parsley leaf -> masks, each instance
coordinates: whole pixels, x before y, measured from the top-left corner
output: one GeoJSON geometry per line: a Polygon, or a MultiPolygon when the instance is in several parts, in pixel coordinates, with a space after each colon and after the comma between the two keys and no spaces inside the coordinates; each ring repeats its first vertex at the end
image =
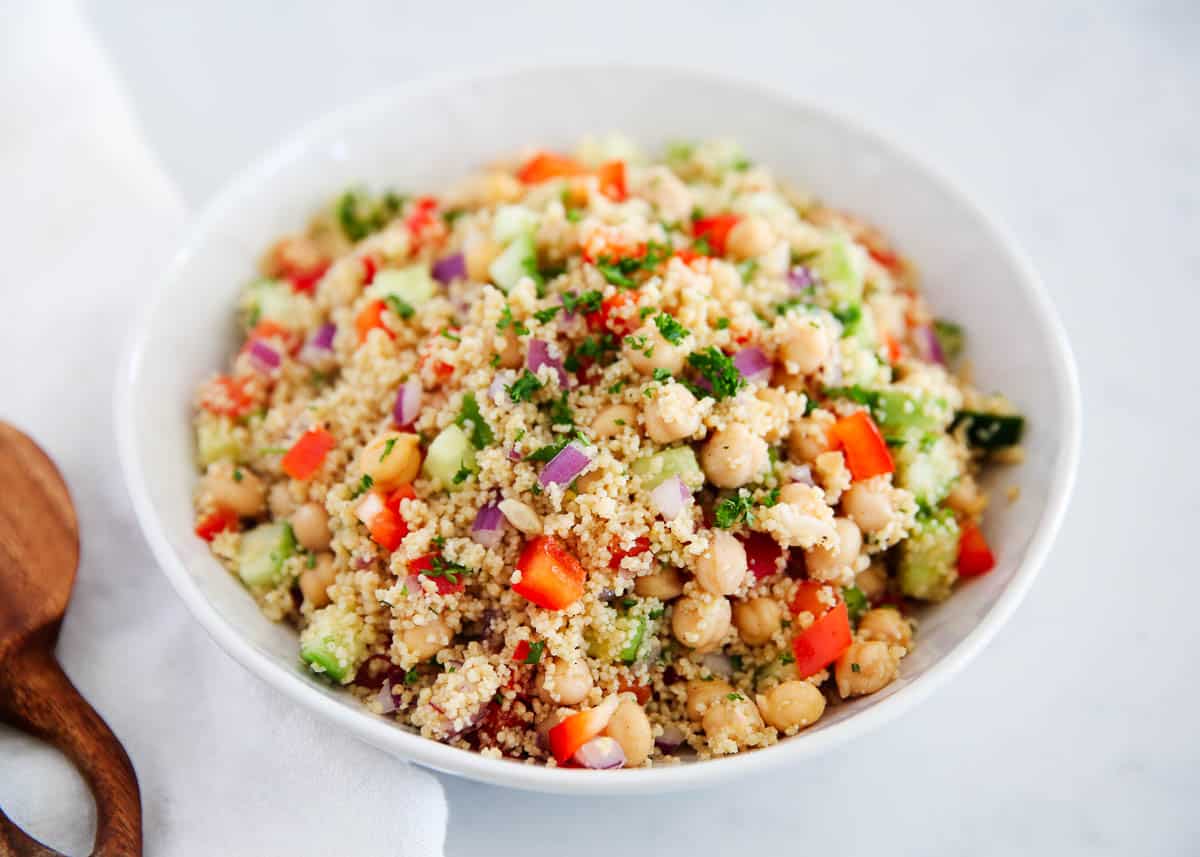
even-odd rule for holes
{"type": "Polygon", "coordinates": [[[511,307],[506,304],[502,312],[501,317],[496,326],[498,330],[503,331],[511,327],[514,333],[519,336],[526,335],[530,332],[528,326],[513,318],[511,307]]]}
{"type": "Polygon", "coordinates": [[[729,529],[743,521],[748,524],[753,523],[752,500],[748,493],[739,493],[726,498],[717,505],[714,510],[714,521],[717,526],[724,529],[729,529]]]}
{"type": "Polygon", "coordinates": [[[595,264],[596,269],[604,276],[607,282],[622,288],[632,289],[637,285],[629,276],[622,271],[621,260],[614,262],[610,261],[610,257],[605,256],[600,258],[595,264]]]}
{"type": "Polygon", "coordinates": [[[563,307],[561,306],[552,306],[535,312],[534,315],[538,322],[545,324],[552,320],[563,307]]]}
{"type": "Polygon", "coordinates": [[[564,391],[558,399],[553,400],[550,404],[549,413],[551,425],[556,426],[564,425],[574,427],[574,415],[568,401],[568,394],[564,391]]]}
{"type": "Polygon", "coordinates": [[[387,294],[384,299],[388,306],[394,314],[401,318],[406,320],[411,318],[415,313],[414,307],[410,304],[394,294],[387,294]]]}
{"type": "Polygon", "coordinates": [[[433,578],[442,578],[453,584],[457,584],[460,576],[474,573],[473,569],[459,563],[448,560],[439,555],[432,558],[430,569],[422,571],[422,575],[433,578]]]}
{"type": "Polygon", "coordinates": [[[448,327],[444,327],[440,332],[440,335],[445,339],[456,342],[461,342],[461,337],[451,332],[448,327]]]}
{"type": "Polygon", "coordinates": [[[711,387],[711,395],[718,400],[734,395],[747,383],[730,358],[714,346],[710,346],[702,351],[692,352],[688,357],[688,363],[706,379],[711,387]]]}
{"type": "Polygon", "coordinates": [[[553,459],[570,441],[570,437],[564,437],[551,444],[543,446],[526,456],[524,460],[532,462],[546,463],[553,459]]]}
{"type": "Polygon", "coordinates": [[[460,484],[470,477],[471,471],[464,463],[453,477],[452,481],[455,485],[460,484]]]}
{"type": "Polygon", "coordinates": [[[671,380],[673,376],[667,369],[659,367],[654,369],[652,374],[653,380],[664,383],[671,380]]]}
{"type": "Polygon", "coordinates": [[[471,422],[471,433],[470,438],[473,446],[477,449],[482,449],[494,443],[494,434],[481,413],[474,393],[468,392],[463,397],[461,410],[455,420],[455,424],[463,428],[467,422],[471,422]]]}
{"type": "Polygon", "coordinates": [[[664,339],[674,345],[678,345],[689,335],[690,331],[684,327],[674,318],[668,314],[662,313],[654,318],[654,322],[664,339]]]}
{"type": "Polygon", "coordinates": [[[382,462],[390,455],[398,439],[397,437],[391,437],[386,442],[383,450],[378,461],[382,462]]]}
{"type": "Polygon", "coordinates": [[[846,605],[850,620],[856,623],[863,613],[868,609],[869,605],[868,600],[863,592],[856,586],[843,588],[842,592],[843,600],[846,605]]]}
{"type": "Polygon", "coordinates": [[[569,292],[562,295],[563,306],[568,313],[579,311],[585,313],[593,313],[600,310],[603,298],[602,293],[596,290],[589,290],[577,296],[569,292]]]}
{"type": "Polygon", "coordinates": [[[544,641],[539,641],[529,645],[528,652],[522,663],[530,665],[538,664],[541,658],[545,645],[544,641]]]}
{"type": "Polygon", "coordinates": [[[369,474],[364,474],[361,479],[359,485],[357,486],[352,494],[352,499],[357,497],[370,490],[375,482],[369,474]]]}
{"type": "Polygon", "coordinates": [[[724,330],[730,327],[730,319],[726,317],[721,317],[716,320],[715,328],[718,330],[724,330]]]}
{"type": "Polygon", "coordinates": [[[512,401],[516,402],[529,401],[537,390],[541,389],[544,384],[530,370],[525,369],[522,375],[513,384],[506,387],[512,401]]]}

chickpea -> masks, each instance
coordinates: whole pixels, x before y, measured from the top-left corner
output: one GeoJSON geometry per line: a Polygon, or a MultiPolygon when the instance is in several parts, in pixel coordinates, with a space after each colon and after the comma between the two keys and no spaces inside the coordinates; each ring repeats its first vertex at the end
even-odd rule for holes
{"type": "Polygon", "coordinates": [[[315,609],[326,606],[330,600],[327,590],[335,581],[334,558],[331,553],[323,553],[318,556],[314,567],[306,570],[300,575],[299,584],[305,601],[315,609]]]}
{"type": "Polygon", "coordinates": [[[802,464],[812,462],[821,454],[829,450],[828,427],[827,422],[810,419],[805,419],[797,422],[790,433],[787,440],[789,457],[793,462],[802,464]]]}
{"type": "Polygon", "coordinates": [[[481,177],[480,184],[480,190],[486,202],[490,204],[512,202],[520,198],[524,191],[522,184],[511,174],[503,172],[490,172],[481,177]]]}
{"type": "Polygon", "coordinates": [[[468,242],[464,251],[465,260],[469,279],[476,283],[486,283],[490,280],[489,267],[501,251],[501,247],[486,236],[480,236],[473,240],[468,242]]]}
{"type": "Polygon", "coordinates": [[[770,250],[775,241],[774,230],[761,216],[749,216],[742,219],[731,228],[726,238],[726,249],[734,259],[744,260],[760,256],[770,250]]]}
{"type": "Polygon", "coordinates": [[[618,434],[632,426],[636,431],[637,423],[637,410],[633,405],[625,404],[615,404],[605,408],[598,413],[593,422],[591,428],[592,434],[595,439],[607,438],[618,434]]]}
{"type": "Polygon", "coordinates": [[[700,463],[709,482],[721,488],[736,488],[754,480],[769,464],[767,444],[762,438],[755,436],[745,424],[736,423],[714,433],[705,443],[700,453],[700,463]]]}
{"type": "Polygon", "coordinates": [[[594,681],[589,667],[585,660],[581,658],[568,661],[560,658],[554,658],[542,668],[539,686],[539,693],[545,700],[564,705],[574,705],[583,701],[594,686],[594,681]]]}
{"type": "Polygon", "coordinates": [[[770,422],[770,426],[764,434],[764,439],[769,445],[778,442],[787,426],[789,418],[789,413],[784,391],[775,386],[767,386],[757,391],[756,398],[765,405],[770,422]]]}
{"type": "Polygon", "coordinates": [[[413,481],[419,472],[421,463],[420,440],[415,433],[385,432],[368,443],[360,455],[360,467],[364,474],[369,475],[376,486],[387,488],[413,481]]]}
{"type": "Polygon", "coordinates": [[[741,747],[752,742],[755,733],[762,728],[763,722],[757,706],[742,694],[736,691],[719,699],[706,710],[701,721],[703,730],[710,740],[723,738],[732,740],[741,747]]]}
{"type": "Polygon", "coordinates": [[[858,558],[862,545],[862,535],[856,524],[848,518],[834,518],[834,527],[838,536],[838,547],[833,549],[818,545],[807,550],[805,556],[806,567],[811,577],[820,580],[834,579],[840,570],[853,564],[858,558]]]}
{"type": "Polygon", "coordinates": [[[687,682],[686,689],[686,714],[693,721],[700,721],[708,708],[718,700],[735,691],[727,681],[715,678],[710,680],[694,679],[687,682]]]}
{"type": "Polygon", "coordinates": [[[841,498],[842,510],[866,533],[878,532],[887,526],[892,516],[892,504],[886,484],[882,481],[870,480],[871,481],[854,483],[841,498]]]}
{"type": "Polygon", "coordinates": [[[540,535],[543,531],[543,524],[537,513],[529,506],[523,502],[511,498],[500,501],[499,508],[505,519],[521,532],[526,535],[540,535]]]}
{"type": "Polygon", "coordinates": [[[701,418],[697,401],[694,395],[679,383],[671,383],[662,386],[654,397],[648,401],[643,412],[646,430],[650,438],[657,443],[665,445],[692,435],[700,426],[701,418]]]}
{"type": "Polygon", "coordinates": [[[205,489],[215,505],[227,508],[241,517],[253,517],[261,513],[266,507],[266,489],[261,480],[248,468],[236,465],[230,460],[221,460],[210,465],[205,476],[205,489]]]}
{"type": "Polygon", "coordinates": [[[754,646],[766,644],[781,627],[782,609],[776,600],[765,597],[758,597],[749,600],[735,603],[732,608],[732,623],[737,629],[741,638],[747,645],[754,646]]]}
{"type": "Polygon", "coordinates": [[[451,644],[453,633],[441,618],[434,618],[421,625],[405,629],[400,636],[400,640],[404,648],[414,662],[429,659],[451,644]]]}
{"type": "Polygon", "coordinates": [[[771,385],[788,391],[808,394],[808,380],[802,375],[787,372],[784,366],[777,364],[772,372],[771,385]]]}
{"type": "Polygon", "coordinates": [[[524,354],[519,340],[511,331],[507,331],[503,334],[497,335],[494,341],[494,347],[499,357],[499,366],[503,368],[514,369],[521,366],[524,361],[524,354]]]}
{"type": "Polygon", "coordinates": [[[886,594],[888,583],[888,578],[886,569],[881,562],[873,561],[868,568],[858,573],[855,579],[855,586],[862,591],[869,601],[873,602],[880,599],[886,594]]]}
{"type": "Polygon", "coordinates": [[[756,700],[760,713],[767,724],[786,734],[791,734],[816,722],[822,715],[826,706],[825,697],[817,687],[806,681],[791,680],[782,683],[757,696],[756,700]]]}
{"type": "Polygon", "coordinates": [[[653,597],[665,602],[679,597],[683,591],[683,580],[678,569],[671,566],[665,566],[650,574],[638,577],[635,582],[635,593],[642,597],[653,597]]]}
{"type": "Polygon", "coordinates": [[[858,628],[860,637],[865,640],[876,640],[902,646],[906,648],[910,647],[913,629],[898,610],[889,608],[877,608],[868,611],[860,619],[858,628]]]}
{"type": "Polygon", "coordinates": [[[657,369],[663,369],[672,374],[678,373],[683,367],[688,353],[687,340],[675,345],[666,340],[655,325],[651,323],[643,326],[635,336],[625,338],[623,346],[623,354],[635,370],[645,375],[650,375],[657,369]],[[641,342],[640,347],[634,347],[633,342],[641,342]]]}
{"type": "Polygon", "coordinates": [[[329,547],[332,538],[328,523],[328,515],[323,505],[311,501],[299,507],[291,516],[291,524],[296,538],[301,545],[308,550],[316,552],[323,551],[329,547]]]}
{"type": "Polygon", "coordinates": [[[898,660],[892,654],[888,643],[880,641],[854,642],[838,659],[835,670],[835,678],[838,690],[842,698],[871,694],[883,688],[894,680],[898,671],[898,660]]]}
{"type": "Polygon", "coordinates": [[[787,372],[794,375],[806,375],[816,372],[828,358],[831,346],[830,337],[819,323],[811,319],[795,318],[781,331],[779,355],[787,372]]]}
{"type": "Polygon", "coordinates": [[[539,746],[544,749],[550,749],[549,733],[552,728],[562,721],[563,716],[555,711],[545,717],[537,723],[536,728],[537,741],[539,746]]]}
{"type": "Polygon", "coordinates": [[[971,518],[978,518],[983,512],[987,505],[987,497],[981,493],[975,480],[970,474],[963,474],[954,484],[946,498],[946,504],[962,517],[971,518]]]}
{"type": "Polygon", "coordinates": [[[714,530],[709,548],[696,561],[694,569],[695,578],[702,588],[715,595],[729,595],[736,591],[745,577],[748,566],[746,551],[742,543],[726,530],[714,530]]]}
{"type": "Polygon", "coordinates": [[[605,729],[605,734],[618,742],[624,752],[627,766],[634,767],[642,765],[653,751],[654,741],[650,723],[642,707],[632,699],[623,698],[612,715],[605,729]]]}
{"type": "Polygon", "coordinates": [[[725,597],[705,593],[701,595],[688,595],[675,603],[672,618],[672,631],[677,641],[699,652],[704,652],[716,648],[729,630],[731,622],[731,606],[725,597]]]}

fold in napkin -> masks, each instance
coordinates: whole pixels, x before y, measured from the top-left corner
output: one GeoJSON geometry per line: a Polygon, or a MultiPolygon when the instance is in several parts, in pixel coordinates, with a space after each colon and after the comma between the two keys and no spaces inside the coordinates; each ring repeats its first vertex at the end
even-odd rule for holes
{"type": "MultiPolygon", "coordinates": [[[[0,37],[0,117],[0,234],[5,235],[0,294],[0,374],[4,378],[0,416],[26,430],[52,455],[67,479],[80,517],[83,550],[77,585],[58,648],[67,672],[121,738],[138,772],[143,801],[146,853],[158,855],[441,855],[447,808],[436,778],[339,733],[265,686],[226,656],[194,622],[156,567],[137,529],[117,466],[110,401],[116,361],[136,305],[150,287],[185,218],[184,206],[143,142],[111,69],[74,6],[58,1],[24,5],[7,13],[0,37]]],[[[95,814],[81,780],[64,761],[15,731],[0,726],[0,805],[35,837],[73,853],[89,852],[95,814]]]]}

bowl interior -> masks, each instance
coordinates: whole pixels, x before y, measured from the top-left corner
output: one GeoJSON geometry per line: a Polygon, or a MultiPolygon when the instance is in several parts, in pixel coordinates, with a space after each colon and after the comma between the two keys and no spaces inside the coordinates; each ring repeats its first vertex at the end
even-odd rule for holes
{"type": "Polygon", "coordinates": [[[142,525],[171,580],[206,627],[239,661],[310,707],[384,749],[451,772],[524,787],[581,791],[623,791],[699,784],[716,776],[813,753],[901,709],[959,666],[1006,617],[1037,570],[1070,490],[1077,439],[1077,393],[1070,356],[1052,311],[1027,265],[964,198],[882,138],[841,118],[744,84],[667,70],[578,68],[519,72],[409,86],[372,99],[319,122],[235,181],[198,219],[137,328],[118,390],[118,420],[123,462],[142,525]],[[602,775],[540,769],[485,759],[417,738],[300,672],[294,633],[263,618],[242,587],[215,562],[192,532],[191,494],[195,479],[190,413],[193,391],[201,379],[224,366],[235,345],[234,297],[253,272],[257,256],[275,236],[301,226],[311,212],[348,183],[430,192],[496,156],[529,144],[568,147],[583,134],[620,130],[652,148],[678,138],[730,137],[741,141],[751,157],[838,207],[861,214],[884,230],[922,268],[923,284],[938,315],[963,322],[969,334],[968,354],[982,388],[1005,391],[1029,417],[1025,463],[993,473],[991,487],[1000,489],[984,527],[1000,562],[994,573],[960,588],[949,602],[923,612],[918,649],[904,661],[901,679],[881,693],[835,709],[813,729],[770,749],[714,762],[602,775]],[[1020,486],[1020,500],[1008,505],[1001,496],[1008,485],[1020,486]]]}

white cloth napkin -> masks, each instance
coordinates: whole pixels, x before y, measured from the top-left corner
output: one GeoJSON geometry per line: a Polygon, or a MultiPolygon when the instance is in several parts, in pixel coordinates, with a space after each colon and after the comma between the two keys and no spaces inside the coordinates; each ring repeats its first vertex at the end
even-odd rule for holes
{"type": "MultiPolygon", "coordinates": [[[[81,522],[83,559],[58,650],[67,672],[121,738],[138,773],[143,801],[146,853],[158,855],[441,855],[448,810],[435,777],[335,732],[258,681],[224,654],[194,622],[155,566],[135,524],[116,461],[110,401],[116,361],[131,316],[185,220],[183,205],[145,146],[109,65],[70,0],[20,6],[0,28],[0,234],[4,235],[0,323],[0,416],[29,432],[55,459],[69,484],[81,522]]],[[[81,780],[64,761],[14,730],[0,726],[0,806],[33,835],[71,854],[89,852],[95,814],[81,780]]]]}

